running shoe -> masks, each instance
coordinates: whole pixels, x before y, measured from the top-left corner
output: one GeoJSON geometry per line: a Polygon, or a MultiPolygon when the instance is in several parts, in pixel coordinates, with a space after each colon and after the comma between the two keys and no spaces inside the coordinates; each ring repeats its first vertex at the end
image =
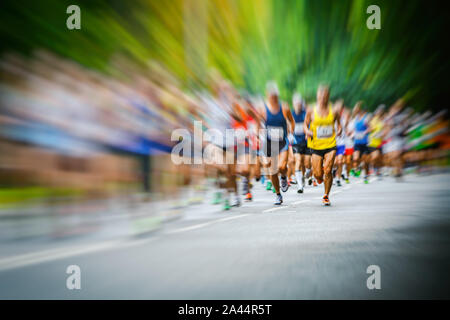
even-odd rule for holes
{"type": "Polygon", "coordinates": [[[357,172],[356,170],[355,176],[358,177],[360,176],[361,172],[360,168],[357,172]]]}
{"type": "Polygon", "coordinates": [[[248,192],[245,197],[245,201],[251,201],[252,199],[252,194],[249,192],[248,192]]]}
{"type": "Polygon", "coordinates": [[[225,199],[224,204],[224,210],[227,211],[225,210],[230,210],[231,207],[230,206],[229,200],[227,199],[225,199]]]}
{"type": "Polygon", "coordinates": [[[324,195],[323,198],[322,203],[323,201],[323,205],[328,206],[332,205],[331,204],[329,200],[328,195],[324,195]]]}
{"type": "Polygon", "coordinates": [[[308,181],[308,185],[310,185],[314,182],[313,181],[312,177],[309,177],[308,181]]]}
{"type": "Polygon", "coordinates": [[[318,186],[317,182],[314,178],[313,182],[313,186],[316,187],[318,186]]]}
{"type": "Polygon", "coordinates": [[[272,183],[269,179],[269,181],[267,181],[266,190],[268,191],[272,189],[272,183]]]}
{"type": "Polygon", "coordinates": [[[336,183],[338,187],[341,187],[342,185],[340,180],[337,180],[336,183]]]}
{"type": "Polygon", "coordinates": [[[364,183],[366,184],[370,183],[369,182],[368,176],[365,176],[364,179],[364,183]]]}
{"type": "Polygon", "coordinates": [[[281,205],[283,203],[283,199],[281,194],[278,194],[276,197],[275,203],[273,204],[277,205],[281,205]]]}
{"type": "Polygon", "coordinates": [[[281,180],[281,189],[284,193],[285,192],[289,189],[289,184],[287,178],[288,177],[281,177],[280,182],[281,180]]]}
{"type": "Polygon", "coordinates": [[[232,205],[232,207],[237,207],[241,206],[241,203],[240,198],[236,196],[236,197],[232,205]]]}
{"type": "Polygon", "coordinates": [[[290,185],[294,185],[297,184],[297,181],[293,179],[290,179],[289,182],[290,185]]]}
{"type": "Polygon", "coordinates": [[[304,188],[302,185],[299,189],[298,187],[297,193],[303,193],[304,192],[304,188]]]}
{"type": "Polygon", "coordinates": [[[350,172],[351,175],[354,176],[356,175],[354,169],[351,169],[350,172]]]}

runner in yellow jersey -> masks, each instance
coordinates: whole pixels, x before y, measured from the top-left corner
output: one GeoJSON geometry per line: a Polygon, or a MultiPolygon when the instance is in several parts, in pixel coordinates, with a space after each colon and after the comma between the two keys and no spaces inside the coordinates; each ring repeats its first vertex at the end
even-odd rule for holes
{"type": "Polygon", "coordinates": [[[377,176],[377,177],[381,178],[380,169],[382,165],[382,157],[381,148],[383,137],[384,124],[382,120],[382,116],[384,111],[384,105],[381,105],[375,110],[374,117],[370,120],[369,125],[371,129],[369,136],[368,151],[369,149],[370,162],[377,176]]]}
{"type": "Polygon", "coordinates": [[[329,101],[329,87],[322,85],[318,87],[317,96],[317,101],[316,105],[308,110],[304,123],[304,128],[308,141],[308,147],[311,148],[313,173],[316,179],[319,184],[324,181],[324,185],[325,193],[323,197],[323,204],[328,206],[330,205],[329,196],[333,180],[332,171],[336,154],[336,135],[340,135],[342,130],[340,122],[339,113],[333,110],[329,101]],[[337,133],[335,130],[337,126],[337,133]]]}

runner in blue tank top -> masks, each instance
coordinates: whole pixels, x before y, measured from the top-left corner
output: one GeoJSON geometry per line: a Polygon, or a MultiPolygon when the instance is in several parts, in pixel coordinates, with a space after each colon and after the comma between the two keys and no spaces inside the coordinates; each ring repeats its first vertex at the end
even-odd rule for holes
{"type": "Polygon", "coordinates": [[[305,174],[308,178],[311,172],[310,167],[310,161],[306,161],[309,154],[308,152],[306,136],[303,129],[303,124],[305,119],[306,113],[306,106],[305,102],[298,93],[295,93],[293,97],[293,104],[294,110],[292,114],[295,122],[294,135],[296,142],[293,146],[294,157],[295,161],[295,174],[298,188],[297,193],[303,193],[305,184],[305,174]]]}
{"type": "Polygon", "coordinates": [[[284,193],[288,190],[287,171],[287,163],[289,142],[288,135],[292,132],[295,125],[294,120],[288,106],[282,105],[279,99],[278,89],[275,83],[269,83],[267,86],[268,102],[264,104],[263,119],[266,129],[266,137],[263,149],[265,157],[266,166],[269,166],[271,180],[276,193],[276,198],[275,205],[281,205],[283,201],[280,191],[280,182],[278,178],[278,172],[281,176],[281,189],[284,193]]]}
{"type": "Polygon", "coordinates": [[[358,172],[357,174],[358,176],[360,171],[359,167],[362,161],[364,164],[364,172],[365,170],[364,182],[368,184],[369,157],[368,159],[369,152],[368,145],[368,135],[370,130],[369,123],[369,117],[361,108],[361,102],[358,102],[355,106],[353,111],[354,115],[354,143],[353,164],[353,168],[358,172]]]}

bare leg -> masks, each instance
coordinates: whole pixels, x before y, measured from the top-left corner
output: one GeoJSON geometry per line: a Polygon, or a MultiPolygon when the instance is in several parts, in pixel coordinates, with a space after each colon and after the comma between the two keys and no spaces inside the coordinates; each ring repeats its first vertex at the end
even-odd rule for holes
{"type": "Polygon", "coordinates": [[[280,185],[278,177],[278,174],[272,174],[270,177],[270,178],[272,182],[272,184],[277,194],[281,193],[280,192],[280,185]]]}
{"type": "Polygon", "coordinates": [[[228,164],[227,167],[227,171],[228,185],[229,191],[234,191],[237,196],[238,193],[236,177],[236,165],[234,164],[228,164]]]}
{"type": "Polygon", "coordinates": [[[365,175],[368,176],[369,174],[369,165],[370,161],[369,160],[369,156],[366,154],[362,156],[363,166],[364,172],[365,170],[365,175]]]}
{"type": "Polygon", "coordinates": [[[341,154],[336,157],[336,160],[337,167],[336,176],[339,181],[342,174],[343,160],[343,155],[341,154]]]}
{"type": "Polygon", "coordinates": [[[352,155],[347,155],[345,156],[346,168],[347,177],[348,179],[350,175],[350,171],[352,167],[352,155]]]}
{"type": "Polygon", "coordinates": [[[380,160],[379,162],[380,155],[380,151],[378,150],[374,150],[370,155],[370,161],[374,169],[378,169],[379,168],[380,160]]]}
{"type": "Polygon", "coordinates": [[[285,152],[281,152],[278,157],[278,169],[281,176],[284,177],[287,175],[288,171],[288,165],[287,167],[289,152],[287,151],[283,151],[285,152]]]}
{"type": "Polygon", "coordinates": [[[295,162],[293,150],[291,146],[289,146],[288,153],[288,159],[287,178],[290,179],[294,173],[295,166],[295,162]]]}
{"type": "Polygon", "coordinates": [[[237,173],[243,177],[243,189],[246,193],[249,192],[248,183],[249,183],[250,175],[249,155],[248,154],[244,154],[239,157],[239,160],[237,166],[236,164],[237,173]]]}
{"type": "Polygon", "coordinates": [[[324,161],[323,159],[324,165],[324,179],[325,195],[329,195],[333,181],[332,170],[334,163],[336,152],[336,150],[332,150],[334,151],[329,152],[324,155],[324,161]]]}
{"type": "Polygon", "coordinates": [[[323,170],[323,158],[316,154],[313,154],[311,158],[311,159],[313,174],[317,181],[320,183],[322,182],[324,177],[322,176],[324,175],[323,170]]]}
{"type": "Polygon", "coordinates": [[[354,151],[353,156],[353,167],[356,171],[360,164],[360,151],[354,151]]]}

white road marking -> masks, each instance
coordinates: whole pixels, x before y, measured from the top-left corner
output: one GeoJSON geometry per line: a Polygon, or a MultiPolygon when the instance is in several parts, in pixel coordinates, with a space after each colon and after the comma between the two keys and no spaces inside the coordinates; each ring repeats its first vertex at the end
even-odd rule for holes
{"type": "MultiPolygon", "coordinates": [[[[100,243],[53,249],[13,256],[0,259],[0,271],[41,263],[64,258],[111,249],[130,247],[146,244],[157,239],[157,237],[152,237],[152,238],[132,240],[125,240],[105,241],[100,243]]],[[[240,215],[232,216],[174,230],[168,232],[165,234],[171,234],[194,230],[208,226],[217,223],[240,218],[247,216],[249,214],[244,214],[240,215]]],[[[310,199],[294,201],[290,206],[283,206],[267,209],[261,212],[266,213],[293,207],[291,206],[312,201],[310,199]]],[[[332,194],[337,194],[343,191],[351,188],[351,185],[347,185],[341,190],[333,191],[332,194]]],[[[361,184],[364,180],[360,180],[353,183],[352,185],[361,184]]],[[[375,178],[371,178],[370,182],[378,180],[375,178]]],[[[289,210],[288,213],[295,213],[296,211],[289,210]]],[[[322,197],[316,197],[313,199],[322,199],[322,197]]]]}
{"type": "MultiPolygon", "coordinates": [[[[37,264],[70,257],[111,249],[114,249],[130,247],[146,244],[159,238],[157,237],[133,240],[125,240],[106,241],[96,244],[92,244],[80,246],[59,248],[41,251],[40,252],[17,255],[0,259],[0,271],[37,264]]],[[[236,216],[232,216],[192,226],[171,231],[167,233],[177,233],[185,231],[193,230],[207,226],[215,223],[227,221],[247,216],[249,214],[243,214],[236,216]]]]}
{"type": "Polygon", "coordinates": [[[121,241],[105,241],[98,244],[93,244],[81,246],[65,248],[61,248],[43,251],[35,253],[18,255],[1,259],[0,260],[0,271],[6,270],[8,269],[26,266],[34,264],[41,263],[83,254],[95,252],[116,247],[121,241]]]}
{"type": "Polygon", "coordinates": [[[264,210],[261,212],[266,213],[271,212],[285,208],[286,208],[288,207],[279,206],[281,207],[277,207],[264,210]]]}
{"type": "Polygon", "coordinates": [[[241,214],[243,215],[232,216],[224,218],[217,220],[217,222],[227,221],[236,219],[249,215],[247,214],[241,214]]]}
{"type": "Polygon", "coordinates": [[[188,231],[198,229],[212,224],[214,222],[206,222],[208,223],[204,223],[191,226],[186,227],[173,230],[166,232],[166,234],[171,234],[188,231]]]}
{"type": "Polygon", "coordinates": [[[182,232],[189,231],[205,227],[209,225],[215,224],[215,223],[227,221],[244,217],[248,215],[249,214],[241,214],[243,215],[232,216],[215,220],[204,223],[199,224],[182,228],[177,229],[168,231],[167,230],[166,234],[173,234],[182,232]]]}
{"type": "Polygon", "coordinates": [[[159,237],[154,236],[150,237],[142,239],[138,239],[134,240],[124,241],[118,244],[115,248],[122,248],[138,246],[140,245],[147,244],[156,240],[160,238],[157,238],[159,237]]]}
{"type": "Polygon", "coordinates": [[[307,202],[310,202],[312,200],[299,200],[301,201],[296,201],[291,204],[294,205],[295,205],[307,202]]]}

